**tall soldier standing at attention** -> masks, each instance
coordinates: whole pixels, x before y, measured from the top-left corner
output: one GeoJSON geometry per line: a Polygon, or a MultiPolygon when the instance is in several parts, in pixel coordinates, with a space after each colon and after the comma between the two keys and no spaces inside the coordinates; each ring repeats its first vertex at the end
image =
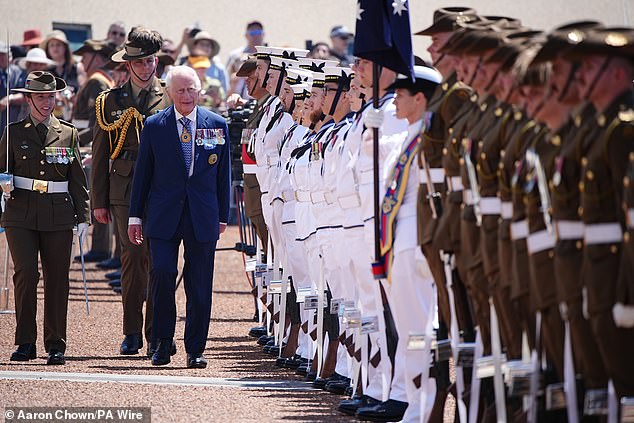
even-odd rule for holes
{"type": "Polygon", "coordinates": [[[48,72],[36,71],[29,74],[24,88],[13,90],[24,94],[32,112],[28,117],[9,126],[10,137],[5,132],[0,143],[0,169],[13,175],[13,190],[7,200],[1,223],[6,230],[8,244],[15,267],[14,281],[15,289],[16,319],[15,344],[19,346],[11,356],[10,361],[26,361],[36,358],[37,325],[36,321],[37,301],[37,287],[40,276],[38,269],[38,252],[40,256],[44,281],[44,344],[48,354],[47,365],[60,365],[65,363],[67,310],[69,289],[69,268],[73,235],[72,228],[77,225],[81,239],[87,232],[90,219],[86,178],[81,165],[77,130],[71,124],[59,120],[52,115],[55,105],[55,93],[65,90],[66,82],[48,72]]]}
{"type": "MultiPolygon", "coordinates": [[[[149,257],[147,245],[135,245],[130,242],[127,234],[130,187],[139,144],[139,137],[145,118],[170,106],[171,102],[165,92],[165,84],[154,75],[158,60],[156,54],[160,49],[163,41],[160,33],[138,26],[131,31],[123,49],[113,55],[111,59],[116,62],[126,62],[130,73],[130,80],[121,87],[104,92],[96,101],[96,121],[93,140],[93,160],[91,201],[95,219],[102,224],[114,220],[122,243],[122,274],[123,330],[125,336],[120,349],[122,355],[137,354],[143,343],[141,334],[143,327],[143,302],[147,299],[145,322],[145,339],[151,342],[152,307],[149,293],[149,257]]],[[[153,353],[154,346],[148,344],[148,354],[153,353]]]]}

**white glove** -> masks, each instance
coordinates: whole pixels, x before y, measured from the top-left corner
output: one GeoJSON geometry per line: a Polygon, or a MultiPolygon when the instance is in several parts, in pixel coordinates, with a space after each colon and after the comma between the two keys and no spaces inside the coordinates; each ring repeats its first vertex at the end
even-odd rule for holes
{"type": "Polygon", "coordinates": [[[559,305],[559,309],[560,315],[563,321],[568,321],[568,307],[566,302],[560,302],[559,305]]]}
{"type": "Polygon", "coordinates": [[[81,241],[82,240],[83,241],[88,233],[88,224],[84,222],[85,223],[79,223],[77,226],[77,234],[81,241]]]}
{"type": "Polygon", "coordinates": [[[613,307],[612,311],[614,320],[617,327],[624,328],[630,328],[634,327],[634,307],[630,305],[625,305],[621,303],[616,303],[613,307]]]}
{"type": "Polygon", "coordinates": [[[381,128],[384,118],[384,114],[382,109],[378,109],[370,108],[364,116],[364,122],[363,120],[364,125],[368,128],[381,128]]]}

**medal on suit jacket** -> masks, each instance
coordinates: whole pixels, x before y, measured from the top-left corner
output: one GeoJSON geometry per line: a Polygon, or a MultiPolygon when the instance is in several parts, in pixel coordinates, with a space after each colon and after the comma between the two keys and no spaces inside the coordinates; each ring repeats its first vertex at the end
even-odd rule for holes
{"type": "Polygon", "coordinates": [[[203,146],[205,150],[210,150],[214,149],[217,145],[221,145],[225,144],[225,140],[224,129],[220,128],[211,129],[211,128],[196,129],[196,145],[203,146]]]}

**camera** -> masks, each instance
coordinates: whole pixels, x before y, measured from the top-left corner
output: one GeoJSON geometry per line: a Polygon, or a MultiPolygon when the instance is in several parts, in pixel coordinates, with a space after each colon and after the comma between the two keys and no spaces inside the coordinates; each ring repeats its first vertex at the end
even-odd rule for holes
{"type": "Polygon", "coordinates": [[[242,131],[246,128],[246,124],[254,109],[256,102],[252,100],[243,107],[227,111],[226,119],[228,127],[231,144],[230,150],[231,156],[232,180],[235,181],[242,181],[243,177],[242,156],[242,131]]]}

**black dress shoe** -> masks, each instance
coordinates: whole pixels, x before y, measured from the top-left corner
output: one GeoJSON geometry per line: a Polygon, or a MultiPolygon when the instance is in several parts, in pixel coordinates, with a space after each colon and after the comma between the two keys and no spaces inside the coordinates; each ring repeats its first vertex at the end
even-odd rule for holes
{"type": "Polygon", "coordinates": [[[121,270],[119,269],[112,272],[106,273],[105,276],[107,279],[112,280],[120,279],[121,277],[121,270]]]}
{"type": "Polygon", "coordinates": [[[258,327],[254,327],[250,329],[248,335],[251,337],[255,338],[259,338],[264,335],[267,335],[267,332],[266,327],[262,326],[258,327]]]}
{"type": "Polygon", "coordinates": [[[338,407],[338,411],[351,416],[354,416],[358,409],[378,404],[381,402],[372,397],[365,395],[361,396],[356,396],[348,400],[341,401],[338,407]]]}
{"type": "Polygon", "coordinates": [[[327,391],[335,394],[342,395],[346,392],[346,390],[350,385],[351,382],[349,378],[343,376],[335,373],[326,384],[324,388],[327,391]]]}
{"type": "Polygon", "coordinates": [[[270,337],[269,341],[264,345],[269,347],[277,345],[276,344],[277,340],[275,337],[270,337]]]}
{"type": "Polygon", "coordinates": [[[351,386],[349,386],[345,389],[344,394],[345,395],[351,397],[353,393],[353,387],[351,386]]]}
{"type": "Polygon", "coordinates": [[[276,366],[283,368],[293,369],[297,369],[300,365],[306,362],[307,360],[298,355],[294,355],[293,357],[285,358],[278,358],[276,361],[276,366]]]}
{"type": "Polygon", "coordinates": [[[157,349],[154,353],[152,357],[152,365],[158,366],[163,365],[169,364],[171,360],[170,357],[173,343],[173,339],[160,339],[157,349]]]}
{"type": "Polygon", "coordinates": [[[143,342],[142,337],[140,333],[125,335],[124,339],[120,347],[120,355],[134,355],[139,353],[139,349],[143,347],[143,342]]]}
{"type": "Polygon", "coordinates": [[[49,352],[47,361],[47,365],[64,365],[65,363],[65,359],[64,354],[60,351],[55,349],[51,349],[49,352]]]}
{"type": "Polygon", "coordinates": [[[401,421],[409,404],[409,403],[390,399],[389,400],[376,405],[359,408],[355,415],[360,420],[364,420],[382,422],[386,422],[401,421]]]}
{"type": "MultiPolygon", "coordinates": [[[[106,252],[96,252],[91,250],[85,254],[84,255],[84,262],[88,263],[91,262],[100,262],[109,258],[110,254],[106,252]]],[[[81,256],[75,256],[74,259],[77,263],[81,261],[81,256]]]]}
{"type": "Polygon", "coordinates": [[[190,368],[197,368],[202,369],[206,368],[207,364],[207,362],[204,357],[202,353],[188,353],[187,356],[187,367],[190,368]]]}
{"type": "Polygon", "coordinates": [[[119,287],[115,287],[111,290],[115,293],[118,294],[122,294],[122,289],[119,285],[119,287]]]}
{"type": "Polygon", "coordinates": [[[308,381],[312,382],[312,381],[316,380],[317,376],[317,372],[315,371],[309,371],[305,377],[305,380],[308,381]]]}
{"type": "Polygon", "coordinates": [[[258,345],[265,346],[269,341],[274,339],[274,337],[266,335],[259,337],[257,341],[258,345]]]}
{"type": "Polygon", "coordinates": [[[108,284],[111,288],[120,287],[121,287],[121,280],[119,279],[114,279],[116,280],[111,280],[108,284]]]}
{"type": "Polygon", "coordinates": [[[117,269],[121,267],[121,262],[120,258],[116,257],[112,257],[99,262],[96,266],[99,268],[104,269],[117,269]]]}
{"type": "Polygon", "coordinates": [[[323,389],[326,385],[328,383],[328,379],[317,377],[312,383],[312,387],[318,389],[323,389]]]}
{"type": "Polygon", "coordinates": [[[18,346],[16,350],[11,354],[10,361],[27,361],[36,358],[36,348],[35,344],[28,343],[22,344],[18,346]]]}
{"type": "MultiPolygon", "coordinates": [[[[158,348],[159,340],[155,339],[154,339],[149,342],[146,353],[147,357],[151,358],[158,348]]],[[[170,351],[170,355],[173,356],[176,354],[177,350],[175,341],[172,341],[172,347],[170,351]]]]}
{"type": "Polygon", "coordinates": [[[310,366],[311,365],[307,363],[299,366],[298,367],[295,372],[296,374],[301,376],[305,376],[308,374],[310,366]]]}
{"type": "Polygon", "coordinates": [[[324,390],[328,390],[325,388],[329,385],[328,384],[341,381],[347,378],[339,374],[335,373],[333,373],[330,377],[322,379],[323,378],[317,378],[313,383],[313,387],[324,390]]]}

